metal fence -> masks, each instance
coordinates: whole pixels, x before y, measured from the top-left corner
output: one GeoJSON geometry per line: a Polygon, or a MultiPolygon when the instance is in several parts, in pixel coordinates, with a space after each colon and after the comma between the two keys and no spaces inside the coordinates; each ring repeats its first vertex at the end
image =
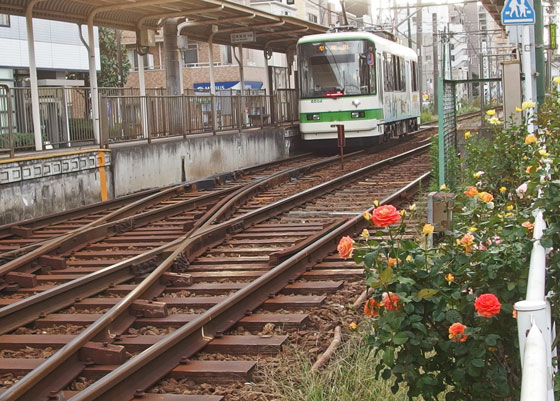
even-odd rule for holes
{"type": "Polygon", "coordinates": [[[500,107],[503,103],[501,78],[494,78],[459,80],[449,80],[439,77],[438,82],[438,164],[437,168],[439,185],[446,185],[452,188],[457,184],[459,179],[458,152],[458,126],[457,115],[480,110],[480,117],[476,125],[476,130],[484,130],[487,126],[485,110],[500,107]]]}
{"type": "MultiPolygon", "coordinates": [[[[138,88],[99,88],[102,136],[102,144],[134,140],[192,134],[255,127],[296,121],[298,107],[297,96],[295,90],[280,90],[273,96],[266,95],[264,91],[246,91],[243,96],[232,91],[221,92],[217,95],[197,94],[191,91],[181,96],[166,96],[164,88],[146,88],[146,96],[141,97],[138,88]]],[[[39,88],[39,100],[42,142],[44,149],[49,149],[94,144],[91,92],[90,88],[39,88]]],[[[10,88],[2,84],[0,88],[0,151],[22,151],[35,149],[35,143],[30,88],[10,88]]]]}
{"type": "Polygon", "coordinates": [[[158,95],[134,96],[123,95],[115,96],[101,96],[100,109],[102,144],[107,145],[112,143],[139,140],[151,140],[156,138],[187,135],[230,130],[239,130],[247,128],[269,126],[298,120],[298,102],[295,90],[280,90],[273,96],[252,94],[248,95],[182,95],[178,96],[158,95]]]}

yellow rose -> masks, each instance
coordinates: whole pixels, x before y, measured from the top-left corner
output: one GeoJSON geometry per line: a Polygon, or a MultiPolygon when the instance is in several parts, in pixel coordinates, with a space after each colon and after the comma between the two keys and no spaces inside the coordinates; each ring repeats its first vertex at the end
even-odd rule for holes
{"type": "Polygon", "coordinates": [[[526,169],[526,173],[529,174],[531,173],[532,166],[528,166],[526,169]]]}
{"type": "Polygon", "coordinates": [[[503,186],[499,188],[499,190],[501,193],[505,193],[507,189],[507,188],[503,186]]]}
{"type": "Polygon", "coordinates": [[[414,260],[413,259],[412,255],[408,255],[405,260],[409,263],[410,263],[414,260]]]}
{"type": "Polygon", "coordinates": [[[558,84],[560,84],[560,76],[558,76],[554,78],[553,81],[558,84]]]}
{"type": "Polygon", "coordinates": [[[509,211],[513,210],[514,206],[512,205],[508,205],[507,204],[506,209],[509,211]]]}
{"type": "Polygon", "coordinates": [[[477,228],[475,227],[470,227],[469,230],[469,232],[473,233],[471,232],[476,232],[477,230],[477,228]]]}
{"type": "Polygon", "coordinates": [[[351,322],[348,327],[349,327],[350,330],[356,330],[357,328],[357,324],[355,322],[351,322]]]}
{"type": "Polygon", "coordinates": [[[531,101],[527,101],[522,103],[522,109],[525,110],[530,108],[534,108],[536,104],[536,103],[531,101]]]}
{"type": "Polygon", "coordinates": [[[406,216],[406,210],[402,209],[400,212],[400,214],[403,218],[404,217],[406,216]]]}
{"type": "Polygon", "coordinates": [[[494,196],[487,192],[480,192],[478,195],[481,200],[486,203],[488,203],[492,201],[494,196]]]}
{"type": "Polygon", "coordinates": [[[529,145],[537,142],[537,139],[534,134],[530,134],[525,137],[525,144],[529,145]]]}
{"type": "Polygon", "coordinates": [[[540,155],[544,157],[548,156],[550,154],[544,149],[540,149],[539,152],[540,155]]]}
{"type": "Polygon", "coordinates": [[[496,113],[494,109],[489,109],[491,110],[487,110],[486,113],[489,117],[495,116],[496,113]]]}
{"type": "Polygon", "coordinates": [[[362,237],[366,240],[368,240],[369,236],[369,231],[367,229],[363,229],[362,233],[361,234],[362,237]]]}
{"type": "Polygon", "coordinates": [[[378,200],[374,200],[373,203],[374,206],[377,207],[379,206],[379,201],[378,200]]]}
{"type": "Polygon", "coordinates": [[[410,205],[408,209],[412,212],[416,210],[416,204],[411,204],[413,205],[410,205]]]}
{"type": "Polygon", "coordinates": [[[497,117],[493,117],[488,120],[488,122],[492,125],[496,125],[501,124],[501,122],[497,117]]]}
{"type": "Polygon", "coordinates": [[[444,184],[440,186],[440,190],[441,190],[443,191],[448,189],[446,185],[444,184]]]}
{"type": "Polygon", "coordinates": [[[453,274],[451,273],[449,273],[445,275],[445,280],[449,282],[450,283],[455,281],[455,278],[453,274]]]}
{"type": "Polygon", "coordinates": [[[370,221],[372,216],[371,215],[370,213],[366,211],[366,212],[363,213],[363,216],[366,221],[370,221]]]}
{"type": "Polygon", "coordinates": [[[522,110],[522,108],[516,107],[515,110],[517,112],[521,112],[522,110]]]}
{"type": "Polygon", "coordinates": [[[425,224],[423,228],[423,232],[425,235],[429,235],[433,233],[434,231],[434,226],[428,223],[426,224],[425,224]]]}
{"type": "Polygon", "coordinates": [[[513,213],[509,212],[505,214],[505,217],[509,217],[513,216],[513,213]]]}
{"type": "Polygon", "coordinates": [[[471,136],[471,132],[470,131],[466,131],[468,132],[465,132],[464,137],[466,139],[470,137],[471,136]]]}

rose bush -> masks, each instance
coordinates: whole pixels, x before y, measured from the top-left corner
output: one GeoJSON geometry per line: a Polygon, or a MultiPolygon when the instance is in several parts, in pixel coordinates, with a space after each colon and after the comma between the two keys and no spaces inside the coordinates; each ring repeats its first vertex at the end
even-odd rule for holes
{"type": "MultiPolygon", "coordinates": [[[[520,386],[520,363],[513,303],[525,298],[530,253],[532,248],[533,212],[536,207],[542,207],[548,226],[541,244],[549,248],[547,287],[552,290],[560,278],[560,180],[560,104],[556,93],[549,96],[538,117],[538,128],[531,136],[524,125],[504,129],[502,124],[496,124],[493,141],[484,139],[474,132],[465,135],[466,147],[459,169],[460,179],[454,189],[453,229],[437,237],[437,246],[428,248],[428,236],[433,234],[433,228],[416,215],[415,207],[403,214],[388,205],[375,208],[371,213],[371,224],[378,229],[354,244],[353,259],[364,264],[366,281],[372,292],[364,310],[371,323],[369,343],[382,362],[375,368],[377,374],[386,379],[396,377],[394,392],[402,382],[407,384],[409,398],[422,397],[426,400],[438,400],[445,394],[445,400],[508,400],[518,398],[520,386]],[[409,221],[420,221],[416,242],[409,239],[407,225],[409,221]],[[377,214],[394,216],[394,222],[377,224],[374,216],[381,207],[383,212],[377,214]]],[[[560,291],[556,290],[552,298],[553,319],[558,322],[560,291]]],[[[534,118],[531,106],[526,104],[518,110],[524,113],[524,118],[534,118]]]]}

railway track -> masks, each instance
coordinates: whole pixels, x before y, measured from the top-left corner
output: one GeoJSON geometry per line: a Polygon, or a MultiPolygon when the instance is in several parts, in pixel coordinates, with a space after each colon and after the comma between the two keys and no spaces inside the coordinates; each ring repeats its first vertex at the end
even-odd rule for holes
{"type": "MultiPolygon", "coordinates": [[[[332,253],[340,236],[360,231],[366,225],[360,215],[374,199],[409,199],[409,192],[428,176],[427,144],[375,163],[360,167],[364,160],[344,163],[350,173],[327,165],[296,180],[287,180],[293,172],[287,171],[234,189],[196,218],[184,234],[171,242],[108,266],[81,272],[68,279],[50,283],[42,292],[16,302],[5,301],[6,306],[0,310],[0,326],[4,335],[0,337],[1,349],[5,351],[0,362],[0,373],[13,375],[14,384],[2,395],[2,399],[40,400],[57,397],[60,390],[73,400],[157,399],[143,391],[166,391],[171,381],[184,380],[188,387],[205,391],[219,383],[248,380],[255,368],[254,355],[276,353],[287,339],[285,332],[312,324],[309,310],[315,310],[341,291],[348,291],[363,276],[360,269],[350,269],[332,253]]],[[[218,401],[222,396],[194,394],[181,400],[218,401]]],[[[159,394],[159,400],[178,400],[173,394],[159,394]]],[[[67,269],[53,270],[53,277],[67,269]]]]}

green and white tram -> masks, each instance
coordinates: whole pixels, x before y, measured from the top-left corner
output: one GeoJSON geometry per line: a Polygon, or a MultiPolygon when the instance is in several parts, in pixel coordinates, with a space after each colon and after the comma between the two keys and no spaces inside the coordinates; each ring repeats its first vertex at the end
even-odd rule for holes
{"type": "Polygon", "coordinates": [[[305,36],[298,41],[298,60],[300,103],[300,131],[304,141],[326,141],[331,144],[336,143],[337,133],[336,124],[343,124],[345,128],[345,136],[350,145],[365,145],[369,143],[375,143],[419,129],[420,99],[417,84],[417,55],[413,50],[367,31],[347,31],[305,36]]]}

